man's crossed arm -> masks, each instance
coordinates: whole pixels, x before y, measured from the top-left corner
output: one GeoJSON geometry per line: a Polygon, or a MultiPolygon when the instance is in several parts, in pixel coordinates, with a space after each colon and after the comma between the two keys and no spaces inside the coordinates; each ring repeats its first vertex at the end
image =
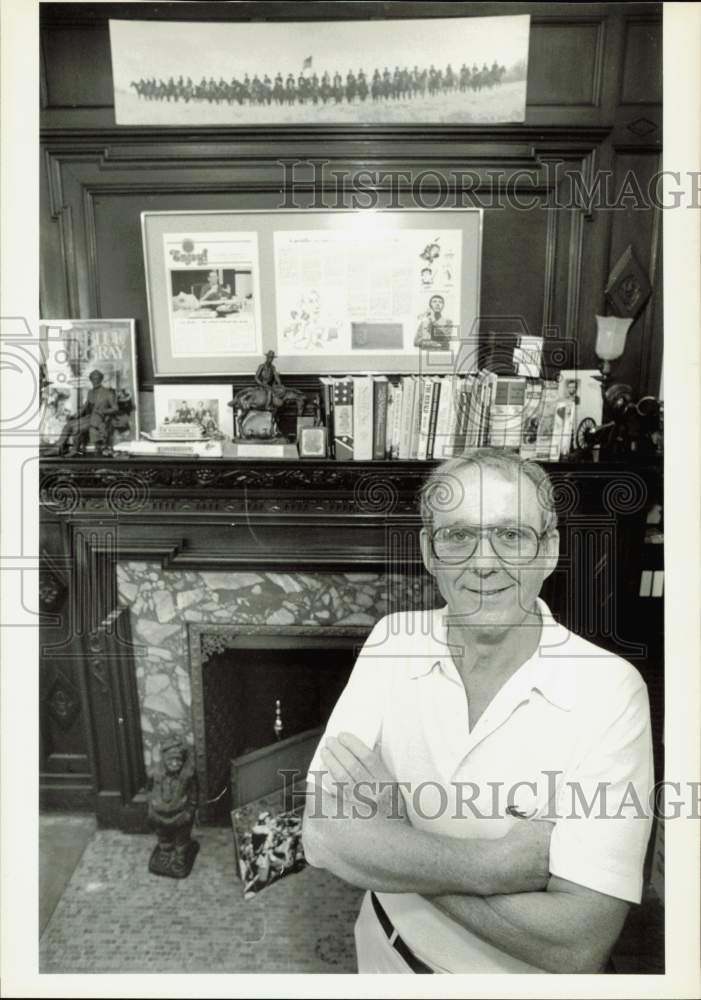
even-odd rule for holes
{"type": "Polygon", "coordinates": [[[543,821],[520,820],[502,839],[453,838],[420,831],[410,826],[395,778],[386,769],[379,754],[350,734],[328,739],[321,757],[338,789],[343,788],[343,798],[320,792],[304,816],[304,850],[311,865],[326,868],[353,885],[382,892],[415,892],[427,896],[434,905],[477,936],[517,958],[551,972],[599,972],[622,927],[629,905],[623,901],[549,875],[549,843],[552,825],[543,821]]]}
{"type": "Polygon", "coordinates": [[[418,892],[423,894],[464,893],[488,894],[542,889],[546,886],[548,874],[548,848],[551,825],[547,823],[521,823],[501,840],[476,839],[466,840],[427,833],[410,826],[396,779],[388,772],[379,755],[350,734],[341,734],[338,739],[329,737],[322,752],[322,759],[332,779],[344,793],[334,797],[319,787],[310,795],[304,823],[305,854],[314,866],[327,868],[345,880],[363,888],[386,892],[418,892]]]}

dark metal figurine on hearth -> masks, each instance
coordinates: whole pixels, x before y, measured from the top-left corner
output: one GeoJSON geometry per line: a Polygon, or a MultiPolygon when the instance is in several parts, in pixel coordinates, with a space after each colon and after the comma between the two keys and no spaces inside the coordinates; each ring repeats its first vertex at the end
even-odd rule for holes
{"type": "Polygon", "coordinates": [[[150,857],[149,870],[155,874],[176,878],[186,878],[190,873],[200,845],[191,836],[197,802],[197,782],[192,750],[178,738],[173,738],[161,744],[161,756],[154,773],[148,804],[148,819],[157,831],[158,842],[150,857]]]}

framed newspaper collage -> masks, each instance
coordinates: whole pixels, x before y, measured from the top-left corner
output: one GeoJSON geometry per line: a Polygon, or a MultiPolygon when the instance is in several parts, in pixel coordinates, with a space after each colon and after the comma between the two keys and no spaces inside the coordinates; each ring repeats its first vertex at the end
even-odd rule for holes
{"type": "Polygon", "coordinates": [[[273,350],[285,372],[293,374],[372,373],[413,373],[430,366],[435,373],[451,371],[456,352],[474,329],[479,310],[482,210],[448,210],[320,211],[295,209],[270,211],[150,212],[141,213],[154,370],[155,376],[206,376],[248,373],[266,351],[273,350]]]}

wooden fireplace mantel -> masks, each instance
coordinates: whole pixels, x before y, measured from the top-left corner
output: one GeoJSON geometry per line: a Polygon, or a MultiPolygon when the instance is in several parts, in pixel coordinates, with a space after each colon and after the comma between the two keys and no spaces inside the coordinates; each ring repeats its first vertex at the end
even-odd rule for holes
{"type": "MultiPolygon", "coordinates": [[[[86,748],[81,756],[67,739],[68,750],[47,747],[41,785],[44,803],[94,808],[102,825],[143,829],[145,780],[134,666],[130,650],[128,610],[118,607],[116,563],[129,559],[156,561],[164,568],[226,569],[265,568],[420,572],[418,493],[432,462],[361,462],[147,458],[43,458],[40,464],[41,573],[40,584],[42,668],[50,677],[44,702],[58,726],[82,717],[86,748]]],[[[645,512],[660,493],[661,473],[656,463],[628,466],[564,463],[546,466],[554,483],[561,537],[560,565],[546,585],[545,598],[562,621],[576,631],[600,632],[599,641],[635,658],[631,635],[621,625],[637,595],[645,512]],[[611,606],[619,616],[611,622],[611,606]]]]}

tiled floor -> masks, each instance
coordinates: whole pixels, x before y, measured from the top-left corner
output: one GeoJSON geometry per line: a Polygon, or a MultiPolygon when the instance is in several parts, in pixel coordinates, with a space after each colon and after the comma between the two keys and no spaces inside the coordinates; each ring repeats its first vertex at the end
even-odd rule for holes
{"type": "MultiPolygon", "coordinates": [[[[284,972],[338,973],[356,972],[353,926],[362,893],[324,871],[308,868],[272,885],[250,901],[244,901],[234,867],[232,835],[228,828],[208,827],[195,830],[201,848],[190,877],[178,881],[149,874],[148,861],[156,839],[151,835],[124,834],[113,830],[95,830],[92,818],[50,815],[42,818],[41,913],[40,971],[46,973],[175,972],[284,972]]],[[[617,973],[659,973],[664,971],[664,910],[650,890],[640,907],[633,907],[612,959],[617,973]]]]}
{"type": "Polygon", "coordinates": [[[174,972],[282,972],[343,973],[356,971],[353,927],[362,893],[326,872],[309,867],[270,886],[253,899],[245,902],[235,872],[231,830],[209,827],[195,831],[201,848],[190,877],[181,881],[149,874],[148,860],[156,837],[99,829],[89,843],[48,924],[40,943],[40,972],[45,973],[174,972]]]}
{"type": "Polygon", "coordinates": [[[40,817],[39,832],[39,933],[43,933],[86,847],[96,831],[96,819],[89,815],[46,814],[40,817]]]}

